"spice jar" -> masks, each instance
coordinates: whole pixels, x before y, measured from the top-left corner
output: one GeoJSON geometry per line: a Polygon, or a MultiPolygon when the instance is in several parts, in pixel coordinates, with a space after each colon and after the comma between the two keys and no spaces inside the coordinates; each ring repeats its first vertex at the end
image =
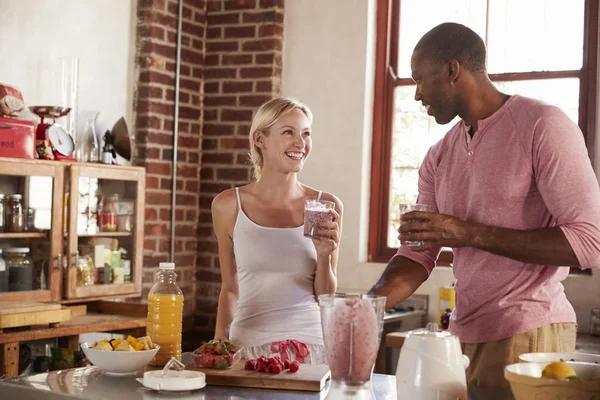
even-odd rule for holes
{"type": "Polygon", "coordinates": [[[5,195],[1,193],[0,194],[0,232],[4,232],[5,230],[5,195]]]}
{"type": "Polygon", "coordinates": [[[7,206],[7,219],[6,223],[7,231],[12,232],[23,232],[25,227],[24,214],[23,215],[22,196],[19,194],[13,194],[8,197],[7,206]]]}
{"type": "Polygon", "coordinates": [[[78,286],[88,286],[94,284],[94,267],[92,258],[88,255],[84,256],[78,257],[77,282],[78,286]]]}
{"type": "Polygon", "coordinates": [[[29,256],[30,248],[8,248],[4,250],[4,254],[8,276],[8,291],[30,291],[33,287],[33,262],[29,256]]]}

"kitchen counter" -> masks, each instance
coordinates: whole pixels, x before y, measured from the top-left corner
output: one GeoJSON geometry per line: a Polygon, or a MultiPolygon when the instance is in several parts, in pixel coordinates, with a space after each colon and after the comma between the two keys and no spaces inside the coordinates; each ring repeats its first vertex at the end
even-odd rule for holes
{"type": "MultiPolygon", "coordinates": [[[[161,399],[194,400],[233,400],[252,399],[279,400],[283,398],[291,400],[320,400],[325,398],[329,387],[329,381],[321,392],[309,392],[281,390],[257,389],[221,386],[207,386],[196,391],[181,393],[163,393],[147,389],[133,377],[113,377],[104,375],[103,371],[94,367],[81,368],[58,371],[0,381],[0,391],[2,400],[64,400],[71,399],[104,400],[124,399],[129,400],[156,400],[161,399]]],[[[396,400],[396,381],[394,376],[378,374],[373,374],[373,389],[377,400],[396,400]]]]}
{"type": "MultiPolygon", "coordinates": [[[[180,393],[164,393],[146,389],[133,377],[113,377],[104,375],[103,371],[94,367],[87,367],[52,372],[0,381],[1,400],[67,400],[71,399],[100,400],[112,400],[116,399],[131,400],[160,400],[164,399],[175,400],[243,400],[247,399],[266,400],[320,400],[325,399],[328,392],[329,381],[321,392],[308,392],[281,390],[257,389],[221,386],[207,386],[196,391],[180,393]]],[[[394,375],[373,374],[372,385],[376,400],[397,400],[396,379],[394,375]]],[[[509,390],[505,391],[494,389],[485,389],[479,393],[469,393],[469,400],[514,400],[509,390]]]]}

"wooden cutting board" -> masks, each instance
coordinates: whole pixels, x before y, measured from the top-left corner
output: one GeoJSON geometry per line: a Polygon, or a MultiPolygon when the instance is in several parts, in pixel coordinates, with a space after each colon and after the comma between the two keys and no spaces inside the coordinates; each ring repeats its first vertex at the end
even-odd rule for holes
{"type": "Polygon", "coordinates": [[[50,303],[28,302],[21,302],[11,301],[9,302],[0,302],[0,315],[23,313],[42,311],[60,310],[62,306],[58,303],[50,303]]]}
{"type": "Polygon", "coordinates": [[[62,321],[67,321],[71,319],[71,311],[67,308],[62,308],[60,304],[17,302],[0,302],[0,333],[3,333],[3,329],[8,328],[46,324],[50,324],[51,327],[58,327],[62,321]]]}
{"type": "Polygon", "coordinates": [[[224,370],[186,367],[186,369],[191,369],[201,371],[206,374],[206,381],[207,385],[244,387],[289,390],[312,391],[321,391],[324,387],[326,382],[330,377],[330,371],[328,365],[323,365],[301,364],[298,372],[292,373],[286,370],[279,374],[259,372],[255,370],[249,371],[244,369],[244,361],[242,360],[235,364],[229,369],[224,370]]]}

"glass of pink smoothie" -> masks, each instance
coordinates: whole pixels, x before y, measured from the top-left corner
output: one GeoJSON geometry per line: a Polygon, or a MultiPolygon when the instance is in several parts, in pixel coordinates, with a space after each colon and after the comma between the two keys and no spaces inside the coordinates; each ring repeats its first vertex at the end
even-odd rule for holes
{"type": "Polygon", "coordinates": [[[333,214],[329,211],[335,209],[335,203],[330,201],[322,200],[305,200],[304,217],[304,236],[311,238],[321,238],[316,232],[320,229],[320,224],[324,222],[329,222],[333,221],[333,214]]]}
{"type": "Polygon", "coordinates": [[[332,380],[327,399],[347,398],[358,399],[374,399],[370,382],[380,343],[383,326],[383,320],[386,298],[382,296],[337,294],[333,295],[320,295],[319,300],[326,357],[331,371],[332,380]]]}

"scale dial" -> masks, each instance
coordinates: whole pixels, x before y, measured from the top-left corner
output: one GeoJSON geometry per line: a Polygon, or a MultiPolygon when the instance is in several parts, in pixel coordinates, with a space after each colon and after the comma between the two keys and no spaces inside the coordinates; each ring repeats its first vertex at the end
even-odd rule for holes
{"type": "Polygon", "coordinates": [[[74,151],[74,144],[73,140],[66,130],[61,126],[57,124],[54,124],[49,126],[46,130],[46,137],[50,142],[54,150],[60,154],[66,156],[70,156],[74,151]]]}

